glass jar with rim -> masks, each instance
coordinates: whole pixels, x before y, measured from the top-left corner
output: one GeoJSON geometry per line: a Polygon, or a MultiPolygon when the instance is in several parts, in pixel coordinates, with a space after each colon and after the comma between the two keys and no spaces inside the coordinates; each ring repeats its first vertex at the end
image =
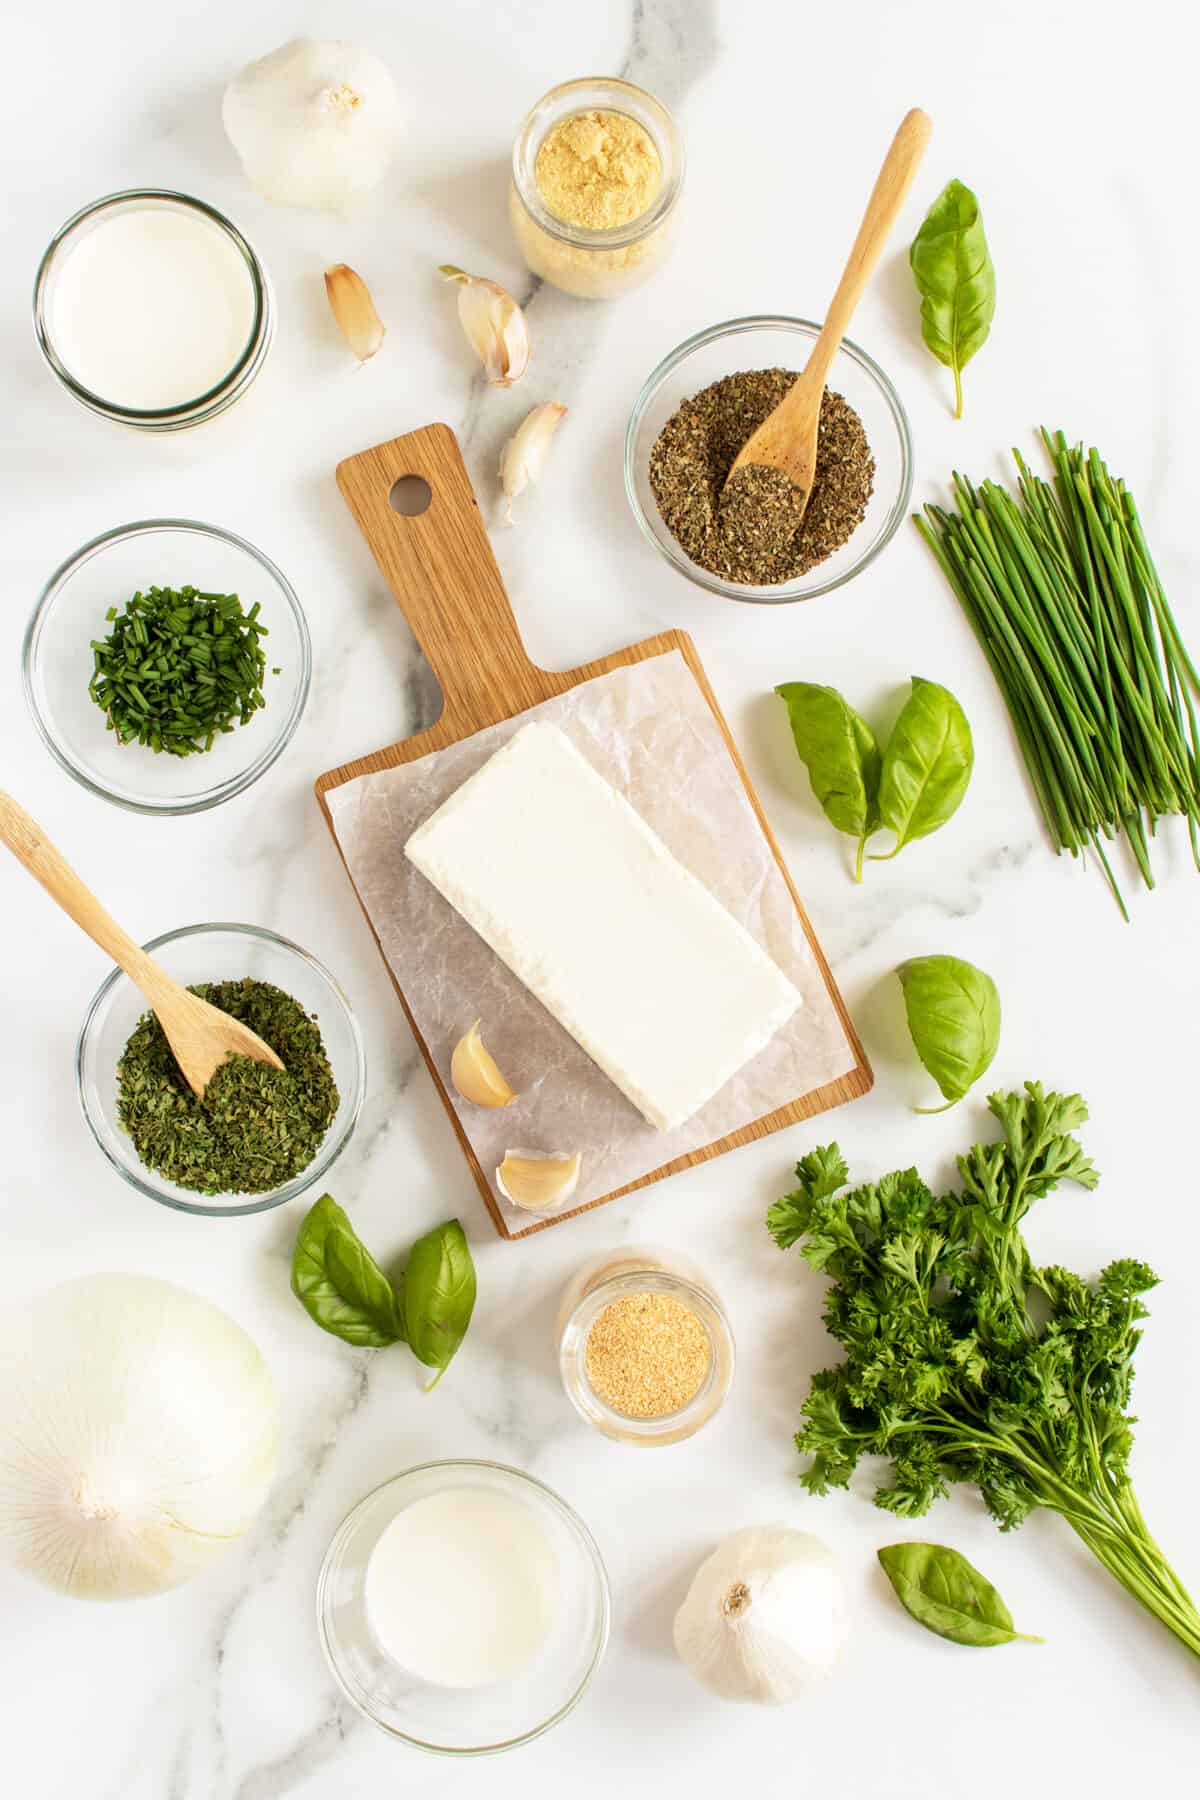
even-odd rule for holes
{"type": "Polygon", "coordinates": [[[640,284],[660,267],[672,243],[684,171],[684,150],[681,136],[669,110],[649,92],[617,78],[595,77],[566,82],[552,89],[535,104],[519,128],[513,150],[510,213],[518,248],[531,271],[560,290],[582,298],[613,298],[640,284]],[[624,224],[604,229],[590,229],[567,222],[549,209],[538,185],[536,167],[539,151],[556,124],[590,111],[620,113],[634,120],[648,135],[657,151],[661,172],[659,185],[646,209],[624,224]]]}
{"type": "Polygon", "coordinates": [[[169,189],[141,188],[110,194],[80,209],[56,232],[39,264],[34,291],[34,325],[42,356],[65,389],[86,408],[114,422],[152,433],[174,432],[206,422],[229,409],[250,387],[264,364],[275,333],[274,298],[266,271],[248,240],[224,214],[201,200],[169,189]]]}
{"type": "MultiPolygon", "coordinates": [[[[668,1250],[647,1246],[624,1246],[587,1262],[564,1290],[557,1321],[560,1372],[567,1395],[581,1416],[610,1438],[639,1447],[683,1442],[707,1424],[723,1404],[734,1378],[735,1348],[731,1325],[719,1299],[701,1270],[688,1259],[668,1250]],[[696,1352],[700,1347],[698,1378],[692,1392],[668,1410],[623,1410],[613,1389],[606,1393],[588,1354],[594,1328],[609,1310],[625,1300],[658,1296],[678,1304],[649,1323],[656,1336],[629,1371],[631,1388],[646,1378],[654,1380],[658,1358],[672,1359],[675,1349],[671,1341],[674,1322],[691,1315],[686,1334],[678,1345],[694,1379],[696,1352]]],[[[678,1371],[667,1369],[668,1379],[678,1371]]]]}

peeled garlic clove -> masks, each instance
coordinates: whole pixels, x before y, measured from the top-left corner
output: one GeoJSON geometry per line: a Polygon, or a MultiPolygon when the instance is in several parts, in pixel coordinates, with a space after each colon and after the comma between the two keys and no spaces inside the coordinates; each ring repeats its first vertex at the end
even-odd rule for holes
{"type": "Polygon", "coordinates": [[[458,302],[459,316],[467,339],[482,361],[487,379],[492,384],[507,387],[514,385],[526,372],[532,354],[523,311],[507,291],[491,280],[470,275],[454,265],[439,265],[439,271],[445,278],[458,284],[458,302]]]}
{"type": "Polygon", "coordinates": [[[349,347],[361,363],[373,357],[381,347],[385,331],[366,284],[354,270],[345,264],[339,264],[325,271],[324,277],[327,296],[335,320],[349,347]]]}
{"type": "Polygon", "coordinates": [[[500,463],[500,477],[511,523],[513,499],[520,495],[529,483],[537,481],[550,443],[567,410],[565,406],[554,402],[547,402],[533,408],[504,448],[500,463]]]}
{"type": "Polygon", "coordinates": [[[490,1108],[510,1106],[517,1097],[482,1041],[478,1019],[456,1046],[451,1059],[450,1072],[453,1085],[463,1098],[475,1104],[490,1108]]]}
{"type": "Polygon", "coordinates": [[[571,1198],[578,1184],[582,1161],[581,1154],[567,1155],[517,1149],[508,1151],[496,1173],[496,1181],[501,1194],[513,1204],[523,1209],[538,1212],[554,1210],[571,1198]]]}

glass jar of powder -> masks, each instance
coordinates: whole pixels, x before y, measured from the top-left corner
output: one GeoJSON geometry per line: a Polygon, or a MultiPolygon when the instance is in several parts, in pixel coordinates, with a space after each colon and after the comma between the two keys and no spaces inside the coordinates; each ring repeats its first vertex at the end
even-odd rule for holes
{"type": "Polygon", "coordinates": [[[719,1300],[697,1267],[670,1252],[644,1247],[624,1247],[584,1266],[564,1291],[558,1318],[560,1372],[568,1396],[581,1415],[609,1437],[633,1445],[662,1445],[682,1441],[697,1432],[719,1410],[732,1383],[735,1357],[732,1329],[719,1300]]]}
{"type": "Polygon", "coordinates": [[[684,167],[683,143],[671,114],[654,96],[630,83],[600,76],[561,84],[541,98],[521,124],[513,150],[510,212],[517,243],[529,268],[548,283],[581,298],[613,298],[641,283],[660,266],[671,244],[684,167]]]}
{"type": "Polygon", "coordinates": [[[246,392],[264,364],[274,335],[274,302],[268,277],[253,248],[228,218],[204,202],[167,189],[137,189],[109,195],[78,211],[54,236],[38,269],[34,299],[35,330],[43,356],[63,386],[84,406],[107,419],[146,431],[172,433],[222,414],[246,392]]]}

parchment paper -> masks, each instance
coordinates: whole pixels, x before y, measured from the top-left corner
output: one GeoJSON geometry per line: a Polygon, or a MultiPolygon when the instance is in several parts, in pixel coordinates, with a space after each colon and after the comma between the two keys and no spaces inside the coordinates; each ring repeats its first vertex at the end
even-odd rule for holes
{"type": "MultiPolygon", "coordinates": [[[[508,1109],[484,1110],[450,1094],[468,1139],[489,1178],[509,1148],[584,1154],[581,1181],[566,1211],[605,1195],[690,1150],[709,1144],[852,1069],[855,1060],[782,876],[760,828],[713,714],[681,655],[675,651],[594,679],[536,708],[405,766],[366,776],[328,792],[328,803],[341,850],[386,956],[449,1090],[449,1060],[458,1038],[479,1017],[485,1042],[521,1099],[508,1109]],[[675,854],[745,926],[798,987],[805,1003],[766,1048],[683,1127],[667,1134],[654,1130],[402,853],[409,834],[532,717],[553,721],[636,808],[675,854]]],[[[492,1180],[496,1202],[514,1236],[544,1218],[513,1207],[499,1195],[492,1180]]]]}

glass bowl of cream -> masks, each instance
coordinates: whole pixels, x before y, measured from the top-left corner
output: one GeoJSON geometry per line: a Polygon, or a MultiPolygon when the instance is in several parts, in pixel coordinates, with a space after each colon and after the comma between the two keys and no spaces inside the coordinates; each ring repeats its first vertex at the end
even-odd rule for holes
{"type": "Polygon", "coordinates": [[[683,406],[716,382],[747,371],[802,370],[821,329],[817,322],[784,316],[756,315],[721,322],[688,338],[661,361],[647,379],[634,404],[625,436],[624,477],[627,498],[640,531],[673,568],[701,587],[724,598],[765,605],[805,601],[833,591],[866,570],[888,545],[908,512],[914,479],[914,456],[909,424],[897,391],[881,367],[859,346],[845,338],[829,371],[828,390],[841,396],[858,417],[874,463],[872,487],[863,518],[838,548],[797,575],[773,585],[756,585],[730,580],[703,567],[689,556],[661,514],[650,479],[650,461],[660,434],[683,406]]]}
{"type": "Polygon", "coordinates": [[[177,815],[208,809],[244,791],[271,767],[289,743],[303,714],[311,679],[311,645],[305,617],[293,587],[273,561],[245,539],[213,525],[191,520],[158,519],[133,522],[90,540],[56,569],[41,593],[26,630],[22,657],[25,694],[38,732],[59,765],[90,792],[137,813],[177,815]],[[211,747],[180,756],[118,739],[89,689],[95,666],[94,641],[103,641],[112,628],[107,616],[152,586],[180,589],[185,585],[220,595],[237,595],[246,612],[257,602],[267,634],[260,640],[266,667],[262,690],[266,703],[245,722],[217,735],[211,747]]]}
{"type": "Polygon", "coordinates": [[[609,1583],[599,1551],[587,1527],[566,1502],[536,1479],[508,1465],[460,1459],[411,1468],[367,1495],[337,1528],[318,1577],[317,1608],[321,1643],[334,1676],[354,1707],[391,1736],[416,1747],[449,1755],[481,1755],[525,1744],[560,1722],[582,1698],[604,1654],[610,1627],[609,1583]]]}
{"type": "Polygon", "coordinates": [[[175,431],[205,422],[231,407],[251,385],[266,359],[274,333],[274,306],[269,280],[253,248],[230,220],[205,202],[168,189],[125,190],[99,199],[73,215],[54,236],[39,265],[34,292],[34,327],[43,356],[61,383],[84,407],[110,420],[149,432],[175,431]]]}

